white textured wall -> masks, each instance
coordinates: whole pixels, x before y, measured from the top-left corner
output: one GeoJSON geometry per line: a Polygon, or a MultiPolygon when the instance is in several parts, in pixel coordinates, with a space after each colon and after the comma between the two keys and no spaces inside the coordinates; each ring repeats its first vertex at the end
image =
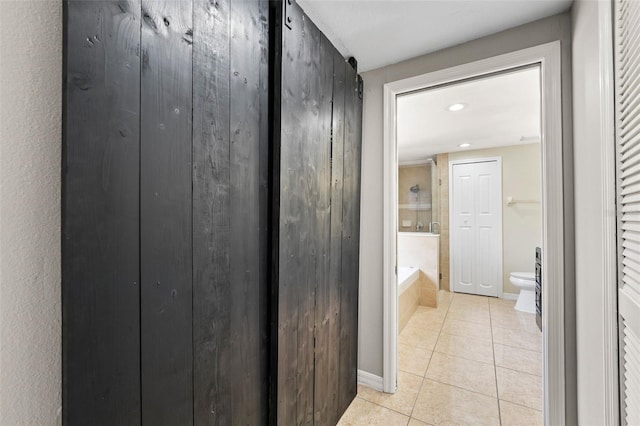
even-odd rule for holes
{"type": "Polygon", "coordinates": [[[510,283],[509,276],[511,272],[535,272],[535,249],[542,241],[542,214],[541,204],[515,204],[511,206],[506,206],[506,199],[510,196],[517,200],[541,200],[541,147],[538,143],[489,149],[464,151],[449,154],[449,161],[491,157],[502,157],[502,190],[503,262],[503,292],[516,294],[520,291],[510,283]]]}
{"type": "Polygon", "coordinates": [[[605,97],[607,66],[612,73],[612,61],[601,60],[611,48],[612,40],[607,37],[600,39],[599,34],[603,27],[603,22],[610,22],[605,9],[611,6],[609,1],[580,0],[575,2],[572,10],[573,20],[573,47],[574,137],[575,173],[576,281],[578,376],[578,419],[580,424],[589,425],[613,424],[605,408],[607,397],[605,384],[609,375],[606,366],[607,352],[616,350],[606,346],[603,324],[606,326],[605,291],[616,291],[615,277],[608,277],[603,261],[607,255],[607,227],[615,227],[615,195],[613,182],[608,188],[603,176],[608,172],[602,161],[608,152],[611,170],[613,166],[614,138],[612,130],[607,130],[606,118],[601,115],[601,106],[614,101],[605,97]]]}
{"type": "Polygon", "coordinates": [[[565,320],[566,336],[565,348],[567,356],[566,374],[567,386],[567,423],[573,423],[572,415],[575,411],[575,325],[573,243],[573,168],[571,110],[571,14],[564,13],[443,50],[399,63],[363,73],[364,84],[362,172],[360,266],[359,337],[359,369],[380,376],[382,375],[383,309],[383,209],[383,85],[386,83],[502,54],[558,40],[561,42],[562,58],[563,145],[565,212],[565,262],[567,266],[565,274],[566,316],[565,320]]]}
{"type": "Polygon", "coordinates": [[[1,1],[0,16],[0,424],[13,426],[32,425],[54,425],[60,423],[61,357],[60,259],[61,73],[62,65],[62,0],[30,1],[1,1]]]}

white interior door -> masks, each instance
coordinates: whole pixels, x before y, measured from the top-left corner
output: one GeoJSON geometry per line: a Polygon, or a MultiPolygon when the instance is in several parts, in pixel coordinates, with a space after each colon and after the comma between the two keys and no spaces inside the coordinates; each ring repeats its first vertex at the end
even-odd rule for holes
{"type": "Polygon", "coordinates": [[[474,294],[498,297],[502,276],[501,266],[502,262],[501,223],[501,171],[499,161],[495,160],[452,164],[450,176],[451,186],[451,258],[453,291],[474,294]]]}

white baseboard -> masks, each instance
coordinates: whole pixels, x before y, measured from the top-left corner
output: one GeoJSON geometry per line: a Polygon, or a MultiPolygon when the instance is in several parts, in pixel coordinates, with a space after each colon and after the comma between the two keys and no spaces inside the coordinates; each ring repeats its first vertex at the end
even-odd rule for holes
{"type": "Polygon", "coordinates": [[[362,370],[358,370],[357,376],[357,380],[358,384],[360,384],[381,392],[383,391],[383,378],[362,370]]]}
{"type": "Polygon", "coordinates": [[[519,294],[509,293],[503,293],[502,296],[503,299],[510,300],[517,300],[519,294]]]}

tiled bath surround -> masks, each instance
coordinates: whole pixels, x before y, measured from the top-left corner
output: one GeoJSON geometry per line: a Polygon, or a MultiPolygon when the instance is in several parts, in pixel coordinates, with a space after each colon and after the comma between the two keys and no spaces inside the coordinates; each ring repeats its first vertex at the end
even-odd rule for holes
{"type": "Polygon", "coordinates": [[[398,234],[398,266],[411,266],[419,268],[419,279],[398,296],[398,314],[399,322],[398,327],[399,333],[403,330],[410,318],[419,306],[436,308],[438,303],[437,296],[439,289],[439,235],[425,233],[402,233],[398,234]]]}

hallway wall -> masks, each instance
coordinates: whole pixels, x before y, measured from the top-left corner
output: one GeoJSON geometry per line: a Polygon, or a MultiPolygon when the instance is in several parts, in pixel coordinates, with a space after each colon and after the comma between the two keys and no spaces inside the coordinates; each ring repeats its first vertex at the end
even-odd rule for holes
{"type": "Polygon", "coordinates": [[[0,305],[0,425],[56,425],[60,423],[61,390],[60,231],[60,182],[62,55],[62,0],[3,2],[0,19],[0,305]]]}
{"type": "MultiPolygon", "coordinates": [[[[359,344],[359,369],[378,376],[382,376],[383,308],[383,181],[383,87],[386,83],[502,54],[558,40],[562,48],[562,65],[564,164],[565,223],[571,223],[573,216],[573,190],[571,104],[571,14],[563,13],[453,47],[378,69],[363,73],[365,87],[363,128],[361,229],[369,231],[361,233],[359,344]]],[[[566,354],[568,360],[575,359],[575,317],[573,251],[574,231],[572,226],[565,226],[565,276],[566,354]]],[[[566,377],[568,393],[567,410],[569,417],[575,410],[574,392],[575,380],[575,367],[573,362],[568,362],[566,377]]],[[[571,424],[571,416],[566,419],[571,424]]]]}

